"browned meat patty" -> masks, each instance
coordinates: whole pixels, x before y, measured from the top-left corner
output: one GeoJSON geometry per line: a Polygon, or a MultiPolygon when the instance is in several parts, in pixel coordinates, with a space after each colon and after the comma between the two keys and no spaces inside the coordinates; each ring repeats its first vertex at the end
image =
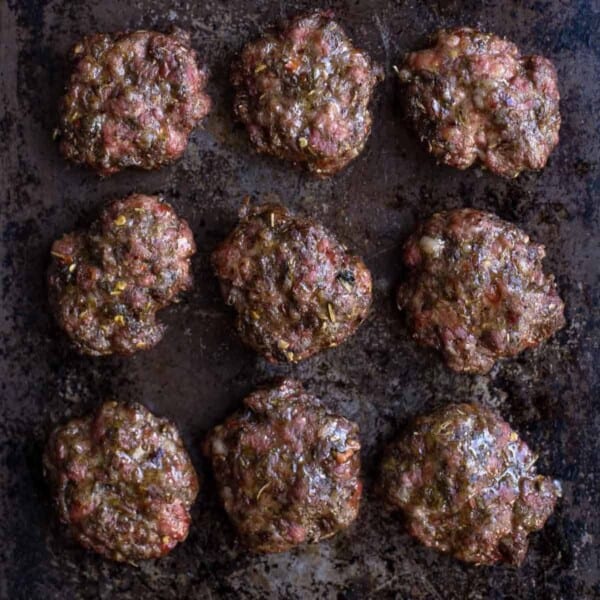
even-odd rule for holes
{"type": "Polygon", "coordinates": [[[129,355],[139,350],[148,349],[159,343],[166,327],[155,319],[157,311],[178,299],[179,294],[191,287],[190,257],[196,252],[193,235],[187,223],[178,217],[171,206],[156,197],[135,194],[110,204],[88,230],[66,234],[54,243],[51,251],[52,259],[48,274],[50,304],[59,324],[70,337],[79,351],[91,355],[121,354],[129,355]]]}
{"type": "Polygon", "coordinates": [[[339,25],[332,19],[333,13],[329,11],[318,11],[308,15],[297,17],[282,25],[279,31],[267,34],[257,41],[246,45],[232,70],[232,82],[236,90],[234,109],[237,117],[246,127],[252,142],[258,151],[304,165],[317,176],[330,176],[341,170],[362,151],[370,132],[372,119],[368,106],[375,86],[383,77],[383,71],[363,52],[356,49],[339,25]]]}
{"type": "Polygon", "coordinates": [[[60,150],[65,157],[77,163],[87,164],[103,175],[108,175],[129,167],[155,169],[180,157],[186,148],[189,135],[210,110],[211,102],[204,90],[208,75],[196,65],[196,53],[191,47],[189,33],[176,29],[170,34],[148,31],[101,33],[87,36],[71,49],[72,72],[65,94],[60,103],[60,150]]]}
{"type": "Polygon", "coordinates": [[[459,403],[444,408],[428,416],[418,418],[402,437],[390,445],[383,461],[380,484],[385,500],[392,510],[402,510],[409,532],[425,545],[470,563],[491,564],[502,562],[519,565],[524,561],[528,546],[527,534],[541,529],[553,511],[561,490],[560,484],[550,478],[536,474],[534,465],[537,457],[502,418],[484,407],[459,403]]]}
{"type": "Polygon", "coordinates": [[[187,537],[190,524],[190,508],[197,496],[199,485],[195,471],[175,426],[166,419],[156,417],[139,403],[127,404],[108,401],[93,415],[72,420],[51,433],[44,455],[44,470],[52,490],[54,502],[61,521],[80,544],[112,560],[129,562],[160,557],[166,554],[187,537]]]}
{"type": "Polygon", "coordinates": [[[549,60],[540,56],[523,57],[513,43],[494,35],[463,27],[458,29],[440,30],[435,34],[432,47],[409,55],[398,75],[405,87],[407,117],[430,152],[443,163],[463,170],[478,162],[494,173],[507,177],[516,177],[524,170],[538,170],[544,167],[550,154],[558,142],[561,119],[559,111],[559,93],[555,68],[549,60]]]}
{"type": "Polygon", "coordinates": [[[515,226],[492,214],[470,209],[460,209],[435,214],[412,235],[404,246],[403,259],[409,270],[408,278],[400,287],[398,294],[398,307],[406,312],[413,338],[422,344],[436,348],[442,352],[448,365],[456,371],[482,373],[489,371],[497,359],[515,356],[527,348],[537,346],[565,325],[564,305],[558,294],[553,276],[544,274],[541,263],[545,253],[544,246],[532,243],[527,235],[515,226]]]}
{"type": "Polygon", "coordinates": [[[205,452],[212,462],[214,474],[222,501],[243,542],[255,552],[281,552],[304,542],[315,542],[330,537],[351,524],[358,514],[361,491],[358,428],[355,423],[327,411],[316,398],[304,392],[301,382],[285,380],[273,388],[257,390],[244,400],[245,408],[214,429],[205,441],[205,452]]]}
{"type": "Polygon", "coordinates": [[[213,263],[225,301],[237,311],[236,325],[243,341],[272,362],[279,361],[297,362],[323,350],[338,345],[355,332],[368,313],[372,298],[372,285],[370,273],[360,258],[351,254],[321,225],[313,220],[292,215],[280,204],[267,204],[251,208],[246,203],[241,211],[239,224],[213,254],[213,263]]]}

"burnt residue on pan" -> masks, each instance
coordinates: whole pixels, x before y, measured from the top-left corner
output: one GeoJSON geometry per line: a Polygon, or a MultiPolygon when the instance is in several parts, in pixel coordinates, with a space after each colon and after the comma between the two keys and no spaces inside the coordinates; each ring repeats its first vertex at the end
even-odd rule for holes
{"type": "Polygon", "coordinates": [[[322,182],[275,159],[254,153],[243,129],[233,121],[229,68],[235,54],[267,25],[314,7],[314,2],[202,2],[22,0],[0,3],[0,232],[2,236],[0,379],[3,387],[0,408],[0,596],[15,598],[332,598],[479,599],[592,598],[600,596],[600,491],[599,352],[600,316],[599,265],[600,53],[597,37],[600,15],[593,2],[552,0],[388,2],[384,0],[328,3],[354,43],[385,68],[387,78],[374,92],[372,133],[362,154],[339,175],[322,182]],[[467,566],[412,542],[398,517],[386,515],[372,490],[383,447],[409,419],[449,403],[471,400],[494,407],[539,455],[538,469],[562,481],[563,497],[543,530],[531,536],[531,547],[522,569],[467,566]],[[199,447],[205,434],[235,410],[254,388],[278,376],[293,376],[336,413],[359,423],[365,494],[357,522],[346,531],[322,543],[271,556],[250,556],[238,543],[219,502],[199,447]],[[488,375],[461,375],[446,369],[436,352],[416,346],[395,306],[395,292],[403,276],[400,247],[416,224],[435,212],[464,206],[495,212],[546,246],[545,269],[554,274],[566,308],[566,327],[541,347],[496,365],[488,375]],[[193,510],[190,537],[164,559],[134,567],[111,563],[79,548],[58,527],[42,475],[41,452],[52,426],[97,408],[107,397],[138,401],[176,423],[204,484],[193,510]],[[463,172],[435,164],[400,117],[400,92],[392,69],[408,51],[427,46],[427,35],[439,28],[469,25],[509,37],[524,52],[546,55],[557,67],[561,97],[561,139],[545,170],[506,180],[476,168],[463,172]],[[235,334],[232,314],[222,302],[209,255],[235,224],[240,203],[246,194],[261,202],[279,202],[299,214],[317,219],[366,262],[373,275],[374,301],[369,318],[347,342],[294,366],[270,365],[244,347],[235,334]],[[126,171],[105,179],[62,160],[51,135],[57,124],[57,107],[68,74],[67,52],[86,33],[144,28],[166,31],[172,24],[186,29],[211,74],[207,90],[215,106],[180,160],[156,172],[126,171]],[[105,202],[135,192],[162,195],[192,227],[199,251],[192,261],[196,286],[179,304],[163,311],[169,334],[153,349],[130,358],[78,356],[61,333],[48,310],[45,276],[52,240],[91,222],[105,202]]]}

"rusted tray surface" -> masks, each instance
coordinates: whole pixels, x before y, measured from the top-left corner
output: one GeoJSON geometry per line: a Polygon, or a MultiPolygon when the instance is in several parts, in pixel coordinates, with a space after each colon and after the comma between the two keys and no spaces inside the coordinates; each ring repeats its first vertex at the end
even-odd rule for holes
{"type": "Polygon", "coordinates": [[[22,1],[0,2],[0,169],[2,253],[0,468],[0,598],[22,598],[402,598],[407,599],[600,598],[600,434],[598,270],[599,259],[600,55],[597,34],[600,27],[600,3],[588,0],[464,1],[458,0],[333,2],[331,6],[356,42],[384,64],[388,77],[376,95],[374,129],[366,150],[340,177],[320,182],[282,163],[252,154],[243,132],[232,123],[228,67],[235,53],[266,24],[315,5],[311,2],[22,1]],[[382,446],[409,417],[448,402],[474,400],[497,407],[540,455],[539,470],[562,479],[566,494],[543,532],[533,536],[528,559],[521,570],[466,566],[419,546],[406,535],[396,517],[385,516],[371,490],[375,468],[382,446]],[[358,523],[348,532],[318,545],[267,557],[252,557],[239,547],[219,505],[198,445],[205,432],[233,410],[255,385],[279,374],[294,374],[331,407],[360,422],[367,493],[358,523]],[[544,347],[498,366],[487,376],[460,376],[446,369],[436,355],[413,345],[394,305],[394,290],[402,275],[398,260],[401,243],[418,220],[439,209],[475,205],[515,222],[548,247],[547,268],[555,273],[567,307],[568,326],[544,347]],[[204,481],[188,540],[165,559],[136,568],[107,562],[73,545],[54,522],[42,476],[40,455],[47,432],[55,423],[87,411],[107,397],[138,400],[178,423],[204,481]],[[545,171],[508,181],[474,170],[460,172],[435,165],[401,123],[392,65],[440,25],[475,24],[513,39],[526,52],[541,52],[556,61],[563,100],[561,142],[545,171]],[[376,296],[371,318],[350,342],[294,367],[271,367],[242,346],[233,333],[232,316],[220,299],[207,257],[233,224],[241,198],[275,199],[321,220],[365,258],[374,275],[376,296]],[[216,105],[203,130],[196,131],[183,161],[154,173],[129,171],[105,180],[62,161],[52,140],[57,101],[65,79],[65,55],[70,45],[86,32],[132,28],[165,28],[172,23],[191,30],[194,45],[213,73],[209,90],[216,105]],[[134,191],[164,194],[192,225],[200,251],[194,262],[196,289],[178,306],[166,311],[169,332],[157,348],[129,359],[81,357],[71,350],[48,314],[44,277],[51,240],[93,218],[106,200],[134,191]]]}

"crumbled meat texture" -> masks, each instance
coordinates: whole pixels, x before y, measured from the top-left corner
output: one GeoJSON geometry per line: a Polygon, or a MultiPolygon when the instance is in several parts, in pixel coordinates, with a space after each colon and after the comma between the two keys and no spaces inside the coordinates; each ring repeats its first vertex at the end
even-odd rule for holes
{"type": "Polygon", "coordinates": [[[522,57],[514,44],[497,36],[466,28],[437,31],[432,48],[409,54],[399,74],[405,88],[407,116],[421,139],[435,157],[447,165],[464,169],[478,161],[494,173],[507,177],[517,177],[522,170],[542,170],[559,139],[560,118],[559,107],[560,98],[555,68],[549,60],[540,56],[522,57]]]}
{"type": "Polygon", "coordinates": [[[400,287],[398,294],[398,307],[406,312],[413,338],[422,344],[441,350],[448,365],[456,371],[482,373],[489,371],[498,358],[515,356],[527,348],[538,345],[564,326],[564,305],[558,294],[553,276],[544,274],[541,263],[545,253],[543,246],[532,243],[523,231],[492,214],[470,209],[460,209],[435,214],[412,235],[404,246],[403,259],[409,270],[408,278],[400,287]]]}
{"type": "Polygon", "coordinates": [[[368,106],[375,86],[383,77],[383,71],[363,52],[356,49],[339,25],[333,21],[331,12],[320,11],[309,15],[297,17],[284,25],[280,31],[268,34],[245,47],[232,70],[232,82],[236,90],[234,109],[237,117],[246,127],[251,140],[258,151],[305,165],[310,171],[319,176],[329,176],[341,170],[362,151],[370,132],[372,119],[368,106]]]}
{"type": "Polygon", "coordinates": [[[486,408],[465,404],[449,406],[428,416],[419,418],[399,440],[389,446],[383,461],[380,484],[384,499],[392,510],[401,509],[410,533],[427,546],[452,555],[460,560],[480,564],[507,563],[519,566],[525,558],[528,546],[527,534],[541,529],[553,511],[561,490],[559,482],[535,473],[534,464],[537,458],[504,420],[486,408]]]}
{"type": "Polygon", "coordinates": [[[155,169],[176,159],[184,153],[189,135],[210,110],[211,101],[204,91],[207,74],[197,66],[195,51],[191,48],[189,33],[176,29],[170,34],[147,31],[95,34],[86,37],[74,46],[71,52],[73,68],[66,92],[60,103],[60,150],[65,157],[79,163],[85,163],[105,176],[128,167],[155,169]]]}
{"type": "Polygon", "coordinates": [[[212,462],[214,474],[222,501],[243,542],[255,552],[281,552],[304,542],[315,542],[329,537],[349,526],[357,516],[361,494],[358,425],[346,419],[329,413],[316,398],[306,393],[298,381],[285,380],[276,387],[256,391],[244,400],[245,409],[232,416],[210,433],[205,442],[205,452],[212,462]]]}
{"type": "Polygon", "coordinates": [[[291,215],[282,205],[267,204],[252,208],[245,204],[240,214],[241,222],[213,254],[213,264],[220,281],[224,300],[237,311],[237,328],[244,342],[271,361],[300,361],[326,348],[336,346],[352,334],[367,316],[372,298],[372,285],[370,273],[360,258],[350,254],[323,226],[312,220],[291,215]]]}
{"type": "Polygon", "coordinates": [[[80,352],[92,355],[120,354],[126,355],[155,346],[162,337],[165,327],[156,320],[156,311],[177,300],[180,293],[191,287],[190,258],[196,251],[192,233],[186,222],[177,216],[171,206],[154,197],[135,194],[127,198],[110,204],[88,230],[66,234],[54,243],[51,250],[52,259],[48,275],[50,303],[58,323],[70,337],[80,352]]]}
{"type": "Polygon", "coordinates": [[[190,524],[190,508],[197,495],[199,485],[195,471],[175,426],[165,419],[156,417],[139,403],[126,404],[108,401],[94,415],[73,420],[55,430],[50,436],[43,459],[45,473],[51,487],[56,508],[61,521],[80,544],[112,560],[131,562],[163,556],[187,537],[190,524]]]}

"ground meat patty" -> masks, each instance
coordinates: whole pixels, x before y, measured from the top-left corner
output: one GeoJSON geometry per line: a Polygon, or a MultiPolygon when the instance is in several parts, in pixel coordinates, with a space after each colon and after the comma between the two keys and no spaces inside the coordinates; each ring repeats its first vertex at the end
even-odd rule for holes
{"type": "Polygon", "coordinates": [[[391,509],[399,509],[403,512],[409,532],[425,545],[471,563],[490,564],[502,562],[520,566],[527,552],[529,533],[541,529],[553,511],[561,490],[559,482],[536,474],[534,464],[537,458],[505,421],[488,409],[476,405],[458,404],[444,408],[428,416],[418,418],[403,436],[389,446],[383,461],[380,484],[385,500],[391,509]]]}
{"type": "Polygon", "coordinates": [[[464,169],[479,161],[492,172],[507,177],[516,177],[521,171],[542,169],[558,141],[560,124],[559,95],[555,68],[549,60],[540,56],[522,57],[514,44],[497,36],[466,28],[437,31],[432,48],[410,54],[399,73],[401,81],[405,84],[407,115],[419,136],[434,156],[447,165],[464,169]]]}
{"type": "Polygon", "coordinates": [[[358,514],[361,491],[358,428],[356,424],[342,417],[329,413],[316,398],[304,392],[301,382],[285,380],[273,388],[258,390],[244,400],[245,408],[214,429],[205,441],[205,453],[211,460],[221,499],[243,542],[255,552],[275,552],[284,551],[303,542],[315,542],[329,537],[349,526],[358,514]]]}
{"type": "Polygon", "coordinates": [[[470,209],[461,209],[435,214],[412,235],[404,246],[403,259],[409,270],[408,278],[400,287],[398,294],[398,307],[406,312],[414,339],[425,345],[441,350],[449,366],[456,371],[483,373],[489,371],[498,358],[515,356],[526,348],[536,346],[564,326],[564,305],[558,294],[553,275],[546,276],[542,269],[542,260],[545,255],[544,246],[532,243],[524,231],[492,214],[470,209]]]}
{"type": "Polygon", "coordinates": [[[351,254],[320,224],[310,219],[293,216],[282,205],[268,204],[252,208],[245,204],[240,214],[241,221],[229,236],[213,253],[213,265],[220,280],[223,297],[237,312],[237,328],[244,342],[271,361],[298,362],[326,348],[336,346],[353,334],[368,313],[372,297],[371,275],[361,259],[351,254]]]}
{"type": "Polygon", "coordinates": [[[163,556],[187,537],[190,524],[190,508],[197,495],[199,485],[195,471],[175,426],[166,419],[156,417],[139,403],[127,404],[108,401],[95,414],[73,420],[55,430],[50,436],[43,459],[46,476],[52,489],[54,501],[61,521],[80,544],[112,560],[131,562],[163,556]]]}
{"type": "Polygon", "coordinates": [[[237,118],[244,123],[257,150],[304,165],[311,171],[320,176],[332,175],[341,170],[362,151],[371,129],[371,114],[368,107],[375,85],[383,78],[383,71],[363,52],[356,49],[339,25],[332,20],[333,13],[329,11],[318,11],[309,15],[297,17],[285,24],[279,32],[271,33],[246,46],[232,69],[232,82],[236,90],[234,108],[237,118]]]}
{"type": "Polygon", "coordinates": [[[86,37],[74,46],[71,52],[73,71],[60,107],[60,123],[58,131],[61,152],[67,158],[79,163],[84,163],[105,175],[133,166],[145,169],[155,169],[178,158],[185,150],[190,132],[209,111],[211,102],[204,90],[207,74],[197,66],[195,51],[191,48],[189,33],[176,29],[170,34],[146,31],[95,34],[86,37]]]}
{"type": "Polygon", "coordinates": [[[57,320],[81,352],[92,355],[120,354],[129,355],[137,351],[154,347],[162,337],[166,326],[156,321],[156,311],[177,300],[179,293],[191,287],[190,258],[196,251],[192,233],[186,222],[178,217],[171,206],[156,197],[135,194],[110,204],[88,230],[66,234],[54,243],[51,250],[52,260],[48,275],[50,303],[57,320]]]}

